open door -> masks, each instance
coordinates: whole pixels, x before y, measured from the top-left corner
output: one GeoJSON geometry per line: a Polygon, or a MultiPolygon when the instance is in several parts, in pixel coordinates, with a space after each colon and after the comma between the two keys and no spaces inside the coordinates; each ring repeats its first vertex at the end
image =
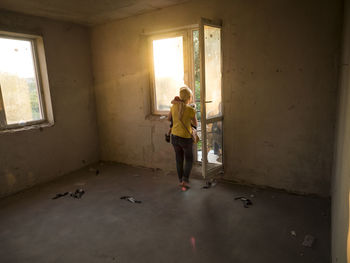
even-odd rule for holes
{"type": "Polygon", "coordinates": [[[223,116],[222,93],[222,60],[221,37],[221,21],[217,22],[202,18],[200,23],[199,34],[200,60],[200,64],[201,114],[201,121],[200,125],[201,130],[202,156],[202,174],[205,179],[212,177],[223,171],[223,116]]]}

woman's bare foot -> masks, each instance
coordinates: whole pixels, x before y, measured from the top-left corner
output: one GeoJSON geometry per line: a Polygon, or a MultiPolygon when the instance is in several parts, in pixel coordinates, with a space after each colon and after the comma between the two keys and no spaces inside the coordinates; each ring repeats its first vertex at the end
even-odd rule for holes
{"type": "Polygon", "coordinates": [[[181,182],[177,185],[181,187],[184,186],[184,182],[181,182]]]}

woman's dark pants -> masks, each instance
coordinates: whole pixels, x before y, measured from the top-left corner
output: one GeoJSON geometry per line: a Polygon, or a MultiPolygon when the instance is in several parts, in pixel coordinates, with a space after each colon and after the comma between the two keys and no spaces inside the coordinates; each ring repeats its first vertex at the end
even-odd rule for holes
{"type": "Polygon", "coordinates": [[[192,168],[193,162],[193,143],[192,138],[184,138],[173,135],[171,137],[172,144],[174,148],[176,156],[176,164],[179,181],[182,182],[182,181],[189,182],[189,176],[192,168]],[[184,160],[185,162],[185,167],[184,164],[184,160]]]}

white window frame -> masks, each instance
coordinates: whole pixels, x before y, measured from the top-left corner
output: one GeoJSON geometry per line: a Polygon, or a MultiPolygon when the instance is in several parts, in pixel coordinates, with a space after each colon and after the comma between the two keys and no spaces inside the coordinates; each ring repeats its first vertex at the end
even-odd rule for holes
{"type": "Polygon", "coordinates": [[[27,122],[23,123],[7,124],[3,101],[2,96],[1,87],[0,90],[0,133],[31,129],[52,126],[54,122],[51,99],[49,87],[49,83],[47,69],[46,61],[43,38],[38,35],[34,35],[11,32],[4,31],[0,31],[0,37],[9,39],[30,41],[31,43],[34,65],[38,89],[39,101],[41,108],[42,119],[40,120],[27,122]]]}
{"type": "Polygon", "coordinates": [[[199,30],[198,25],[193,25],[187,27],[160,33],[153,33],[149,36],[148,40],[149,44],[149,48],[150,74],[151,99],[151,113],[154,115],[167,115],[169,111],[161,111],[157,110],[156,98],[155,75],[154,71],[153,50],[153,41],[162,39],[183,36],[183,42],[184,80],[184,84],[190,87],[194,93],[194,86],[193,65],[193,61],[192,30],[199,30]]]}

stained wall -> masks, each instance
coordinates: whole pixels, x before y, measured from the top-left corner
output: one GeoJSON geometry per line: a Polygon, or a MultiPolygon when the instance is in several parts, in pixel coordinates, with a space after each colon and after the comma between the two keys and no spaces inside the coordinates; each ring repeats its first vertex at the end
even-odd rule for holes
{"type": "Polygon", "coordinates": [[[0,134],[0,197],[11,194],[36,184],[51,180],[59,176],[80,168],[99,159],[95,99],[94,99],[89,28],[74,24],[18,14],[0,10],[0,30],[24,33],[38,34],[43,35],[54,118],[55,122],[54,126],[41,129],[0,134]]]}
{"type": "Polygon", "coordinates": [[[223,85],[224,123],[224,150],[225,178],[229,180],[274,187],[299,192],[329,195],[333,152],[337,89],[338,64],[342,10],[342,1],[313,0],[309,1],[276,0],[250,1],[216,1],[203,0],[195,1],[162,10],[93,27],[91,36],[98,121],[102,159],[143,166],[173,170],[175,166],[173,148],[163,140],[168,127],[168,122],[150,114],[150,72],[148,55],[147,34],[198,23],[200,17],[223,20],[223,85]]]}

